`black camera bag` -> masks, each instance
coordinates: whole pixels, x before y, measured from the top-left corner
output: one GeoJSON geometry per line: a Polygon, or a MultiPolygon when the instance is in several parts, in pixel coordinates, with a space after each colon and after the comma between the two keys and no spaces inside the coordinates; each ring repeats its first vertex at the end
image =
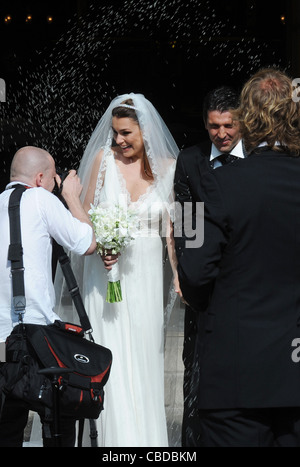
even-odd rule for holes
{"type": "Polygon", "coordinates": [[[59,388],[60,416],[77,419],[87,418],[96,420],[103,408],[104,386],[108,380],[112,359],[110,350],[84,338],[84,334],[82,328],[69,323],[56,321],[51,325],[18,324],[7,339],[6,346],[6,357],[7,363],[4,364],[2,373],[5,379],[4,392],[9,393],[11,397],[21,400],[28,405],[28,408],[41,414],[45,417],[48,408],[53,410],[52,375],[40,374],[40,370],[50,368],[57,369],[59,388]],[[60,376],[61,369],[68,369],[72,371],[64,373],[60,376]]]}
{"type": "Polygon", "coordinates": [[[97,419],[103,408],[104,387],[109,377],[112,361],[112,355],[110,350],[94,342],[90,323],[82,302],[78,287],[70,265],[70,260],[61,246],[56,244],[59,259],[69,290],[78,313],[82,327],[75,324],[58,321],[50,325],[24,324],[23,320],[26,304],[24,289],[23,268],[19,209],[21,195],[26,187],[19,185],[13,192],[10,198],[10,206],[11,242],[8,258],[11,262],[11,267],[13,283],[13,300],[15,312],[19,315],[19,323],[8,337],[6,343],[6,362],[2,366],[0,374],[0,389],[2,393],[2,408],[4,403],[6,395],[23,401],[28,408],[49,418],[49,410],[53,412],[54,396],[53,377],[58,375],[60,415],[77,419],[97,419]],[[85,337],[86,332],[89,336],[89,341],[85,337]]]}

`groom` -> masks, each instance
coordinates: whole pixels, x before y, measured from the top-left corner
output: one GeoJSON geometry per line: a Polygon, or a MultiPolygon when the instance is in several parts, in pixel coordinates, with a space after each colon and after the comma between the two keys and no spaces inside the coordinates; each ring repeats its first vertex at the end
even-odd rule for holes
{"type": "MultiPolygon", "coordinates": [[[[219,169],[223,165],[221,161],[223,156],[230,154],[237,158],[244,158],[245,154],[241,138],[239,124],[233,120],[231,110],[238,108],[239,94],[232,88],[225,85],[209,92],[204,99],[203,110],[203,118],[205,127],[208,132],[209,139],[192,147],[182,150],[178,157],[175,178],[175,187],[176,201],[179,201],[183,210],[185,201],[194,203],[203,201],[201,191],[201,178],[209,169],[219,169]]],[[[196,395],[194,391],[197,385],[197,374],[193,364],[194,358],[195,340],[197,333],[197,325],[195,312],[187,305],[185,311],[184,338],[183,358],[184,368],[184,410],[182,428],[182,446],[197,446],[199,442],[198,424],[196,404],[196,395]]],[[[176,246],[177,254],[180,254],[185,238],[176,238],[176,246]]]]}

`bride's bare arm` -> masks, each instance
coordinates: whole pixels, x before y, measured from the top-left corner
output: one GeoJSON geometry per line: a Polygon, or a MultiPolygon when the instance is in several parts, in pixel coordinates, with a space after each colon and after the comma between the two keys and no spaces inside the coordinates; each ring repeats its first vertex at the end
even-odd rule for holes
{"type": "Polygon", "coordinates": [[[178,277],[177,266],[177,259],[175,251],[174,231],[172,221],[171,223],[171,219],[167,227],[167,232],[166,239],[169,259],[173,274],[173,279],[175,290],[175,292],[179,294],[179,295],[182,301],[183,299],[182,293],[181,291],[178,277]]]}

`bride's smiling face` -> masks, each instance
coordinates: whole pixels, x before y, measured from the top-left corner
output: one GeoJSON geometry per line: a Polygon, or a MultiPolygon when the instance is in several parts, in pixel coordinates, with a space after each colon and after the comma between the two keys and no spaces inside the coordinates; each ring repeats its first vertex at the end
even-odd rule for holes
{"type": "Polygon", "coordinates": [[[142,134],[139,126],[137,122],[131,118],[124,118],[112,117],[112,127],[115,141],[117,145],[121,148],[123,156],[128,158],[133,157],[142,157],[144,152],[144,144],[142,134]]]}

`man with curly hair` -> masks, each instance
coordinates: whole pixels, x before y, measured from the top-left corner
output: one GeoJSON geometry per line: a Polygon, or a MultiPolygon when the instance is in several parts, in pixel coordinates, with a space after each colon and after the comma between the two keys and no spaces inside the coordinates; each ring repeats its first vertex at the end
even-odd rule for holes
{"type": "Polygon", "coordinates": [[[239,108],[234,115],[240,122],[242,138],[249,156],[242,160],[237,160],[219,170],[208,171],[201,179],[201,193],[205,200],[204,243],[201,248],[181,248],[178,258],[178,269],[181,288],[184,298],[198,315],[197,353],[199,369],[198,400],[200,432],[200,447],[251,447],[300,446],[300,158],[299,103],[294,102],[292,80],[284,73],[275,68],[262,69],[251,77],[242,90],[239,108]]]}

